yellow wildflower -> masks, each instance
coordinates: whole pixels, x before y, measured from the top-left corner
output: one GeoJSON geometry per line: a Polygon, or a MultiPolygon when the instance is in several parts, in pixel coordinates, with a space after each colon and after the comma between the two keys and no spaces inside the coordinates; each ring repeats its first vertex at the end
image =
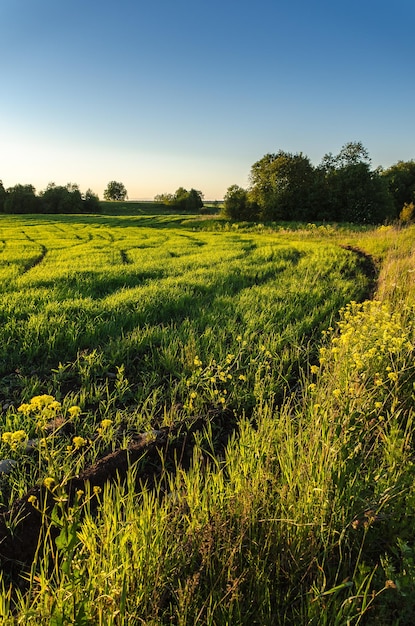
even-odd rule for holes
{"type": "Polygon", "coordinates": [[[50,477],[46,477],[43,482],[44,486],[50,491],[55,483],[55,482],[54,478],[50,477]]]}
{"type": "Polygon", "coordinates": [[[31,405],[27,403],[24,403],[18,407],[18,411],[22,413],[27,416],[29,415],[32,410],[32,406],[31,405]]]}
{"type": "Polygon", "coordinates": [[[10,444],[12,440],[12,437],[13,433],[9,431],[7,431],[2,434],[2,441],[5,443],[10,444]]]}
{"type": "Polygon", "coordinates": [[[30,403],[33,409],[37,410],[41,410],[46,407],[48,406],[56,400],[53,396],[47,394],[43,394],[43,395],[36,396],[32,398],[30,403]]]}
{"type": "Polygon", "coordinates": [[[14,432],[6,432],[2,434],[2,441],[10,446],[14,451],[21,445],[26,442],[27,438],[26,432],[23,430],[19,430],[14,432]]]}
{"type": "Polygon", "coordinates": [[[61,408],[61,403],[55,400],[48,405],[48,409],[49,409],[56,412],[60,410],[61,408]]]}
{"type": "Polygon", "coordinates": [[[81,408],[78,406],[71,406],[68,410],[68,412],[72,419],[78,417],[81,412],[81,408]]]}
{"type": "Polygon", "coordinates": [[[87,441],[87,440],[80,436],[75,436],[72,441],[75,448],[75,449],[79,449],[86,445],[87,441]]]}

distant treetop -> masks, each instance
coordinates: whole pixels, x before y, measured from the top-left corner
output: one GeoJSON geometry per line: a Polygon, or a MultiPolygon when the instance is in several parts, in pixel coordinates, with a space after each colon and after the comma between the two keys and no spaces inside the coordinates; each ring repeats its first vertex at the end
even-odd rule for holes
{"type": "Polygon", "coordinates": [[[128,198],[126,189],[123,183],[115,181],[110,181],[107,186],[104,192],[104,199],[110,201],[123,201],[128,198]]]}

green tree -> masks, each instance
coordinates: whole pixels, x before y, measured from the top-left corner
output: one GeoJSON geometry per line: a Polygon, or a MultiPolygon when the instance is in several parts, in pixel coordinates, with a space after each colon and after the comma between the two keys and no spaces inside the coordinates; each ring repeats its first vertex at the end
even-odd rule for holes
{"type": "Polygon", "coordinates": [[[7,193],[4,187],[2,180],[0,180],[0,212],[3,212],[4,210],[4,205],[7,195],[7,193]]]}
{"type": "Polygon", "coordinates": [[[154,197],[154,201],[162,203],[166,205],[171,205],[174,197],[173,194],[165,193],[161,193],[163,194],[158,194],[154,197]]]}
{"type": "Polygon", "coordinates": [[[179,211],[198,212],[203,206],[203,196],[202,192],[194,189],[193,188],[189,191],[183,187],[179,187],[174,194],[169,194],[165,193],[156,195],[154,198],[156,202],[160,202],[179,211]]]}
{"type": "Polygon", "coordinates": [[[319,169],[324,178],[324,187],[327,204],[327,218],[336,221],[341,221],[361,223],[380,223],[393,217],[393,211],[392,200],[385,183],[378,170],[372,171],[370,167],[370,159],[367,151],[360,142],[349,142],[343,147],[338,155],[334,156],[330,153],[324,156],[319,169]]]}
{"type": "Polygon", "coordinates": [[[203,195],[201,191],[196,190],[192,188],[188,193],[185,204],[185,209],[190,212],[198,212],[203,206],[203,195]]]}
{"type": "Polygon", "coordinates": [[[28,213],[37,213],[39,208],[39,199],[35,194],[35,188],[29,184],[26,185],[18,184],[8,189],[4,203],[4,213],[11,213],[19,214],[28,213]]]}
{"type": "Polygon", "coordinates": [[[89,188],[84,195],[83,200],[83,211],[89,213],[97,213],[101,212],[101,208],[98,195],[97,195],[89,188]]]}
{"type": "Polygon", "coordinates": [[[186,205],[189,192],[184,188],[183,187],[179,187],[176,191],[173,196],[172,202],[172,206],[179,210],[186,210],[186,205]]]}
{"type": "Polygon", "coordinates": [[[226,217],[237,220],[244,220],[249,221],[258,219],[259,209],[258,205],[254,201],[250,200],[249,195],[247,190],[235,184],[229,187],[225,195],[224,200],[223,213],[226,217]]]}
{"type": "Polygon", "coordinates": [[[83,205],[82,197],[77,184],[69,183],[65,186],[58,186],[53,183],[49,183],[45,191],[40,195],[41,211],[47,213],[57,214],[62,213],[78,213],[82,211],[83,205]]]}
{"type": "Polygon", "coordinates": [[[110,181],[107,186],[104,192],[104,199],[110,201],[123,201],[128,198],[126,189],[123,183],[115,181],[110,181]]]}
{"type": "Polygon", "coordinates": [[[399,161],[381,173],[386,182],[393,199],[396,215],[397,218],[400,214],[405,204],[410,204],[411,202],[415,202],[415,161],[399,161]]]}
{"type": "Polygon", "coordinates": [[[267,154],[252,166],[250,176],[251,187],[250,192],[250,198],[259,206],[261,219],[270,220],[302,220],[312,218],[314,209],[312,191],[315,184],[315,174],[314,169],[309,159],[301,153],[293,154],[281,150],[275,154],[267,154]]]}
{"type": "Polygon", "coordinates": [[[331,153],[326,154],[323,158],[321,164],[321,168],[324,170],[329,171],[363,163],[370,165],[371,161],[368,151],[361,142],[347,142],[341,149],[338,155],[335,156],[331,153]]]}
{"type": "Polygon", "coordinates": [[[415,222],[415,205],[412,201],[411,203],[404,203],[404,204],[399,216],[400,221],[404,224],[412,223],[415,222]]]}

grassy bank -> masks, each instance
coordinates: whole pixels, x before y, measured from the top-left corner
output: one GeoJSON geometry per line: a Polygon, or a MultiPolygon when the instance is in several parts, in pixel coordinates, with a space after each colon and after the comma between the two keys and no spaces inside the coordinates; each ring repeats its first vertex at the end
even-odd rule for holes
{"type": "MultiPolygon", "coordinates": [[[[132,221],[94,224],[69,220],[39,224],[9,223],[23,234],[14,257],[7,257],[4,305],[16,313],[13,329],[3,327],[4,399],[2,456],[18,463],[4,479],[3,502],[6,507],[35,483],[46,485],[29,503],[43,517],[44,525],[32,566],[21,572],[27,585],[19,585],[19,574],[4,575],[0,613],[5,623],[94,624],[412,624],[414,609],[414,481],[412,426],[414,403],[414,282],[413,229],[383,228],[365,232],[311,227],[293,232],[288,229],[189,230],[184,225],[151,227],[132,221]],[[195,433],[190,461],[164,464],[153,485],[137,487],[148,451],[132,466],[125,480],[78,490],[69,504],[65,485],[74,476],[109,451],[132,444],[134,432],[160,428],[202,419],[205,425],[195,433]],[[380,272],[373,300],[357,304],[371,289],[364,260],[353,248],[369,253],[380,272]],[[28,458],[27,440],[38,438],[36,454],[28,458]],[[61,421],[56,432],[46,428],[58,416],[61,421]]],[[[2,235],[10,250],[11,232],[2,235]]],[[[15,533],[20,519],[8,523],[15,533]]]]}

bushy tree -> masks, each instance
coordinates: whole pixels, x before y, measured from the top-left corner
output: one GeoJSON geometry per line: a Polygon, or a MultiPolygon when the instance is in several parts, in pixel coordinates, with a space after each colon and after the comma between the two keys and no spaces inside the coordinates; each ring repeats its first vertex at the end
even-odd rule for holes
{"type": "Polygon", "coordinates": [[[81,194],[77,185],[69,182],[66,186],[58,186],[53,183],[49,183],[45,191],[40,195],[41,211],[45,213],[80,213],[83,209],[83,202],[81,194]]]}
{"type": "Polygon", "coordinates": [[[266,155],[252,166],[250,176],[251,187],[250,192],[251,200],[258,205],[260,218],[266,220],[299,220],[310,219],[313,213],[312,198],[312,193],[315,183],[314,169],[309,159],[301,153],[293,154],[281,150],[277,153],[266,155]]]}
{"type": "Polygon", "coordinates": [[[0,212],[3,212],[4,210],[4,205],[6,198],[7,195],[2,180],[0,180],[0,212]]]}
{"type": "Polygon", "coordinates": [[[390,193],[393,199],[395,210],[395,217],[399,216],[405,204],[410,204],[411,202],[415,202],[415,161],[399,161],[381,173],[386,182],[390,193]]]}
{"type": "Polygon", "coordinates": [[[179,187],[174,194],[165,193],[156,195],[154,198],[156,202],[160,202],[179,211],[198,212],[203,206],[203,196],[202,192],[194,189],[193,188],[189,191],[183,187],[179,187]]]}
{"type": "Polygon", "coordinates": [[[224,199],[223,214],[227,217],[232,219],[249,221],[258,219],[259,211],[258,205],[253,201],[250,198],[247,190],[235,184],[229,187],[225,195],[224,199]]]}
{"type": "Polygon", "coordinates": [[[203,206],[203,195],[201,191],[196,190],[192,188],[188,193],[185,204],[185,209],[190,212],[196,212],[200,210],[203,206]]]}
{"type": "Polygon", "coordinates": [[[84,195],[83,200],[83,208],[84,212],[91,213],[96,213],[101,212],[101,208],[98,195],[97,195],[89,188],[84,195]]]}
{"type": "Polygon", "coordinates": [[[345,221],[361,223],[380,223],[393,217],[393,210],[392,201],[386,185],[378,170],[372,171],[370,167],[370,159],[367,151],[360,142],[349,142],[343,147],[338,155],[334,157],[331,153],[324,156],[319,169],[325,177],[325,188],[328,210],[328,219],[335,221],[345,221]]]}
{"type": "Polygon", "coordinates": [[[347,142],[341,149],[338,155],[334,155],[331,153],[326,154],[323,158],[321,164],[321,168],[326,171],[337,170],[349,166],[365,163],[370,166],[371,160],[368,152],[361,142],[347,142]]]}
{"type": "Polygon", "coordinates": [[[110,181],[107,186],[104,192],[104,199],[110,201],[123,201],[128,198],[126,189],[123,183],[115,181],[110,181]]]}
{"type": "Polygon", "coordinates": [[[157,202],[161,203],[167,206],[171,205],[173,201],[174,195],[170,193],[161,193],[163,194],[158,194],[154,197],[154,201],[157,202]]]}
{"type": "Polygon", "coordinates": [[[7,191],[4,203],[4,212],[7,213],[19,214],[36,213],[39,207],[39,200],[35,193],[35,188],[29,184],[26,185],[18,184],[7,189],[7,191]]]}

